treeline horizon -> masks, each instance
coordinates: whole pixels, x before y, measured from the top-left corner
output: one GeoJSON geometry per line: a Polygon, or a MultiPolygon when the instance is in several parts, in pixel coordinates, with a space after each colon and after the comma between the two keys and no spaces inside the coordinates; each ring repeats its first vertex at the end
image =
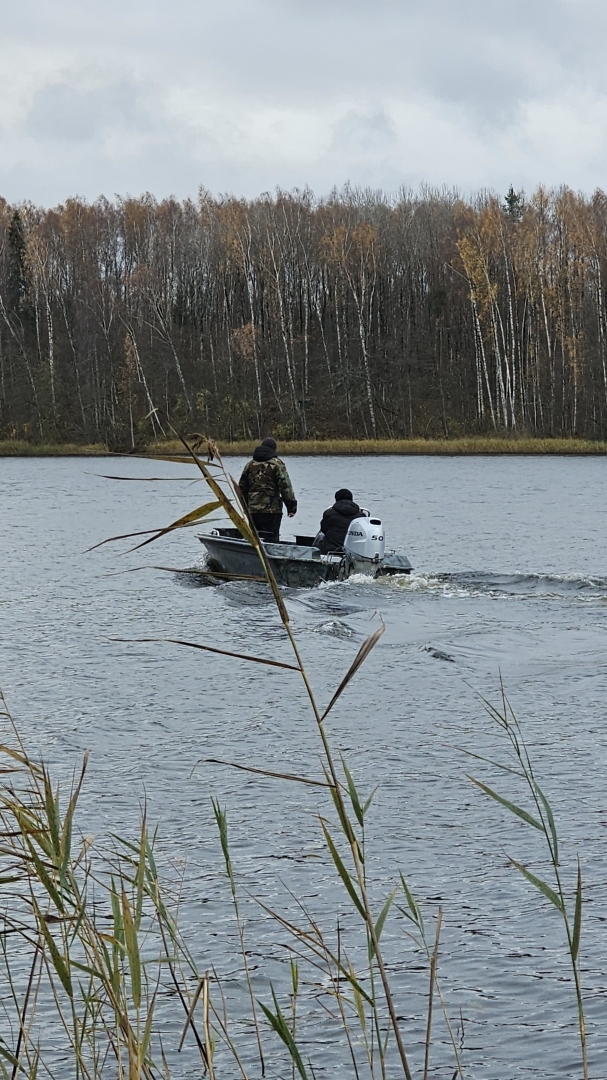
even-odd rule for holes
{"type": "Polygon", "coordinates": [[[112,449],[135,448],[169,432],[169,426],[226,440],[251,439],[271,433],[280,438],[433,438],[495,433],[607,439],[607,196],[599,189],[591,197],[566,188],[538,190],[527,198],[511,189],[503,200],[488,193],[466,200],[449,191],[402,192],[398,197],[348,187],[319,200],[308,189],[245,200],[214,197],[202,189],[197,199],[101,198],[92,203],[73,198],[53,210],[0,200],[0,438],[51,443],[104,443],[112,449]]]}

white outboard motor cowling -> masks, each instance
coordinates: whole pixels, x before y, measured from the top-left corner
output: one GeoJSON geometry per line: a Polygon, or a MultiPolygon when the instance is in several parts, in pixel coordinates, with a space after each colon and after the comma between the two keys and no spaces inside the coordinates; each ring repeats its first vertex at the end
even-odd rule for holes
{"type": "Polygon", "coordinates": [[[344,543],[346,551],[357,557],[361,557],[376,562],[383,560],[385,552],[385,537],[382,521],[376,517],[359,517],[352,520],[349,526],[344,543]]]}

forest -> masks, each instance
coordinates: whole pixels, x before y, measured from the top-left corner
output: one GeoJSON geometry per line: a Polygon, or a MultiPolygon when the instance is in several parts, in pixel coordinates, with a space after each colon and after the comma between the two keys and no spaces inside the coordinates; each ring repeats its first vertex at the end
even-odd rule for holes
{"type": "Polygon", "coordinates": [[[53,443],[103,443],[112,450],[138,448],[167,433],[169,423],[185,433],[197,431],[226,440],[249,439],[271,433],[280,438],[434,438],[489,433],[607,439],[607,195],[539,188],[530,198],[511,189],[505,198],[485,193],[467,201],[451,191],[400,192],[398,196],[347,187],[319,200],[308,190],[263,195],[251,201],[213,196],[201,188],[197,200],[157,200],[151,195],[93,202],[73,198],[53,210],[0,200],[0,439],[53,443]]]}

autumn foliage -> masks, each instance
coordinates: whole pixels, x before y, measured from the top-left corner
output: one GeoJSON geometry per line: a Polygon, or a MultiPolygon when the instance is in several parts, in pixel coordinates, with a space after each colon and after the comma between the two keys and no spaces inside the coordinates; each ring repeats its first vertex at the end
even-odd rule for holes
{"type": "Polygon", "coordinates": [[[254,438],[271,430],[281,438],[404,438],[498,432],[550,437],[607,438],[607,196],[539,189],[528,201],[511,193],[505,202],[487,196],[468,203],[447,192],[403,193],[397,198],[347,189],[318,201],[308,191],[263,196],[251,202],[214,198],[202,190],[197,201],[156,200],[150,196],[89,204],[75,198],[52,210],[0,202],[0,439],[104,444],[117,449],[138,446],[166,430],[166,421],[224,439],[254,438]]]}

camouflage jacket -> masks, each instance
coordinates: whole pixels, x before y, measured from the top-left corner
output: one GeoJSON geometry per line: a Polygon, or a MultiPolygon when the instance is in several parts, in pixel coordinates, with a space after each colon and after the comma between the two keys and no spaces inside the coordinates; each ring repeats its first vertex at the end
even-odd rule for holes
{"type": "Polygon", "coordinates": [[[247,463],[240,478],[239,485],[250,513],[269,513],[282,514],[283,501],[289,514],[297,510],[297,503],[285,463],[275,455],[264,460],[253,460],[247,463]]]}

